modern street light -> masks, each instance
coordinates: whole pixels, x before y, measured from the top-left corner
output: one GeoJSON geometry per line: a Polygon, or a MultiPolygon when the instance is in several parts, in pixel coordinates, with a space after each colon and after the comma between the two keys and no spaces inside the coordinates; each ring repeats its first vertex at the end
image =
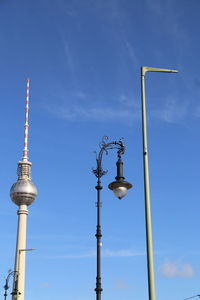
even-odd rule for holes
{"type": "Polygon", "coordinates": [[[21,292],[19,290],[19,284],[20,270],[21,272],[20,267],[20,261],[21,253],[23,252],[37,250],[33,248],[29,248],[31,249],[19,249],[18,258],[18,266],[17,270],[14,271],[14,275],[13,292],[11,294],[14,298],[15,299],[17,300],[19,298],[17,297],[21,295],[21,292]]]}
{"type": "Polygon", "coordinates": [[[15,275],[16,271],[9,271],[11,272],[7,271],[9,272],[7,276],[6,281],[4,288],[5,291],[4,296],[4,300],[6,300],[7,296],[7,290],[10,288],[8,284],[9,284],[9,281],[10,277],[15,275]]]}
{"type": "Polygon", "coordinates": [[[98,179],[96,188],[97,192],[97,200],[96,204],[97,210],[97,225],[96,229],[97,249],[97,265],[96,288],[95,287],[96,294],[96,300],[101,300],[102,287],[101,286],[101,244],[102,246],[101,239],[102,235],[101,230],[100,209],[101,207],[100,192],[102,188],[101,183],[101,177],[107,173],[107,171],[104,171],[102,167],[102,159],[104,151],[107,155],[109,149],[117,149],[118,160],[116,164],[117,166],[117,176],[115,177],[116,181],[113,182],[108,185],[108,188],[112,190],[114,194],[117,198],[122,199],[126,195],[128,190],[133,185],[124,180],[123,173],[123,163],[121,157],[125,151],[125,147],[122,140],[106,143],[107,137],[104,137],[100,145],[100,150],[96,159],[97,165],[96,169],[93,170],[93,172],[98,179]]]}
{"type": "Polygon", "coordinates": [[[143,153],[144,175],[144,181],[145,203],[145,212],[146,230],[146,234],[147,256],[148,278],[149,300],[155,300],[156,298],[155,294],[154,271],[153,257],[152,234],[151,218],[150,199],[150,189],[149,180],[148,159],[147,136],[146,113],[145,90],[145,74],[148,72],[158,72],[177,73],[178,71],[177,70],[173,70],[157,68],[145,67],[141,67],[141,86],[142,114],[142,123],[143,145],[143,153]]]}

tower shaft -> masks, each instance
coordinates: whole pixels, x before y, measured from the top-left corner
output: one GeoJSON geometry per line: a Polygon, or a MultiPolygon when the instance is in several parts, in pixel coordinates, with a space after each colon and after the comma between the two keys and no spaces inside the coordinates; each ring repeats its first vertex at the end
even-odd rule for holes
{"type": "Polygon", "coordinates": [[[18,218],[17,241],[16,244],[15,265],[15,274],[13,288],[13,293],[12,300],[24,300],[24,294],[25,274],[25,262],[26,250],[25,252],[26,246],[26,227],[28,211],[27,209],[27,205],[21,205],[20,204],[18,212],[17,210],[18,218]]]}

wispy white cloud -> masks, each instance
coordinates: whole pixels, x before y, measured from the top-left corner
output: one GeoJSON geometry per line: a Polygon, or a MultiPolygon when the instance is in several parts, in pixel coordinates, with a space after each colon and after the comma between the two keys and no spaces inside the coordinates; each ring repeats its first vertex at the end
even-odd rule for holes
{"type": "Polygon", "coordinates": [[[105,108],[101,107],[82,107],[79,105],[73,105],[75,106],[62,108],[61,107],[57,109],[56,113],[58,117],[62,118],[69,121],[78,120],[86,120],[86,121],[90,120],[103,121],[108,120],[106,121],[113,120],[117,120],[118,118],[122,119],[126,119],[131,117],[131,113],[129,109],[124,109],[120,110],[109,107],[105,108]]]}
{"type": "Polygon", "coordinates": [[[88,258],[93,257],[97,254],[96,253],[93,249],[92,251],[85,252],[85,253],[71,254],[61,255],[49,256],[46,258],[53,259],[77,259],[88,258]]]}
{"type": "Polygon", "coordinates": [[[171,98],[169,98],[164,101],[165,104],[161,107],[157,109],[154,109],[151,113],[152,116],[162,121],[164,121],[170,123],[177,123],[184,119],[188,114],[189,106],[189,102],[187,101],[182,101],[182,103],[179,102],[179,99],[171,98]]]}
{"type": "Polygon", "coordinates": [[[117,121],[119,120],[127,122],[138,119],[140,115],[139,108],[135,105],[134,101],[125,95],[119,95],[117,101],[115,98],[115,102],[111,100],[109,102],[110,104],[104,103],[106,102],[101,103],[98,101],[93,101],[96,97],[85,93],[81,91],[77,91],[70,94],[65,97],[61,96],[61,101],[57,101],[57,104],[47,105],[44,108],[52,114],[54,114],[57,118],[64,119],[68,121],[102,121],[104,122],[117,121]]]}
{"type": "Polygon", "coordinates": [[[178,12],[176,8],[175,10],[175,2],[172,0],[165,0],[167,1],[157,0],[152,1],[150,0],[146,0],[148,7],[151,11],[153,13],[158,17],[162,19],[162,24],[164,27],[165,31],[173,37],[176,41],[179,40],[183,40],[187,41],[188,39],[189,38],[180,21],[180,19],[182,15],[181,9],[179,9],[178,12]]]}
{"type": "MultiPolygon", "coordinates": [[[[140,102],[133,99],[125,94],[121,94],[115,97],[111,97],[116,99],[110,99],[109,103],[106,102],[94,101],[95,96],[78,90],[65,96],[60,97],[60,101],[43,106],[45,110],[46,110],[57,118],[72,122],[74,121],[85,122],[91,121],[98,122],[116,122],[121,121],[130,124],[133,122],[141,120],[141,109],[140,102]]],[[[188,117],[200,117],[200,106],[196,106],[193,102],[187,99],[179,99],[179,97],[167,97],[156,107],[149,108],[147,113],[149,118],[163,122],[172,123],[181,123],[188,117]]]]}
{"type": "Polygon", "coordinates": [[[111,250],[107,249],[102,252],[103,256],[108,257],[132,257],[139,256],[143,256],[147,253],[144,251],[136,251],[129,249],[115,250],[111,250]]]}
{"type": "Polygon", "coordinates": [[[182,263],[176,262],[168,261],[160,265],[158,270],[161,276],[171,278],[178,277],[182,277],[189,278],[193,277],[195,273],[192,267],[189,263],[182,263]]]}
{"type": "Polygon", "coordinates": [[[163,12],[162,8],[161,3],[159,0],[153,0],[155,1],[150,0],[146,0],[146,2],[148,6],[151,11],[158,15],[162,15],[162,10],[163,12]]]}
{"type": "MultiPolygon", "coordinates": [[[[145,255],[145,251],[140,251],[142,252],[132,250],[130,249],[112,250],[107,249],[102,251],[102,256],[105,257],[130,257],[143,256],[145,255]]],[[[96,256],[96,251],[94,250],[85,251],[85,252],[69,254],[61,255],[48,256],[47,258],[52,259],[77,259],[88,258],[96,256]]]]}
{"type": "MultiPolygon", "coordinates": [[[[54,104],[46,106],[45,109],[58,118],[63,119],[67,121],[86,121],[109,122],[118,121],[120,120],[129,123],[140,120],[141,114],[141,108],[139,103],[133,100],[129,97],[123,94],[119,95],[115,106],[113,101],[109,101],[114,105],[107,105],[106,103],[102,103],[102,105],[98,102],[91,101],[92,96],[78,90],[77,92],[67,96],[68,101],[64,101],[63,96],[61,103],[58,101],[55,106],[54,104]]],[[[163,122],[172,123],[179,123],[186,119],[188,115],[193,116],[200,117],[200,108],[191,109],[191,103],[186,100],[181,99],[181,104],[179,98],[172,97],[168,97],[163,101],[163,105],[156,108],[151,108],[148,112],[148,114],[151,118],[159,120],[163,122]]]]}
{"type": "Polygon", "coordinates": [[[135,65],[138,65],[139,64],[139,60],[136,54],[135,48],[134,47],[131,43],[131,41],[130,43],[126,37],[124,37],[124,42],[127,49],[130,57],[132,61],[135,65]]]}
{"type": "Polygon", "coordinates": [[[114,281],[113,286],[114,289],[129,289],[133,287],[133,286],[129,284],[123,280],[121,279],[117,279],[119,280],[114,281]]]}
{"type": "Polygon", "coordinates": [[[40,285],[41,288],[47,289],[51,288],[51,284],[48,282],[42,282],[40,285]]]}
{"type": "Polygon", "coordinates": [[[74,68],[74,64],[73,55],[72,57],[70,49],[69,44],[66,39],[63,39],[64,47],[64,52],[65,52],[68,65],[70,68],[73,74],[74,68]]]}
{"type": "Polygon", "coordinates": [[[198,119],[200,116],[200,105],[196,104],[198,105],[193,109],[193,116],[197,117],[198,119]]]}
{"type": "Polygon", "coordinates": [[[86,236],[73,236],[67,235],[51,234],[47,234],[31,235],[31,233],[28,237],[29,239],[38,240],[43,240],[60,241],[58,240],[62,241],[75,242],[79,242],[83,240],[85,241],[94,240],[90,237],[86,236]]]}

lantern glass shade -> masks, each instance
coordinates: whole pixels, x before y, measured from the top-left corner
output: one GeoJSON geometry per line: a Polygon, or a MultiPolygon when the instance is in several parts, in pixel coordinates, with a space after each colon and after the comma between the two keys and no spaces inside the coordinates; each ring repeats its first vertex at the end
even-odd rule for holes
{"type": "Polygon", "coordinates": [[[128,191],[126,187],[121,186],[120,188],[120,186],[118,187],[113,189],[113,192],[115,196],[119,199],[121,199],[126,195],[128,191]]]}
{"type": "Polygon", "coordinates": [[[113,182],[108,185],[108,188],[112,190],[115,196],[119,199],[121,199],[127,194],[128,190],[128,189],[132,188],[132,184],[128,183],[129,182],[118,180],[117,180],[113,182]]]}

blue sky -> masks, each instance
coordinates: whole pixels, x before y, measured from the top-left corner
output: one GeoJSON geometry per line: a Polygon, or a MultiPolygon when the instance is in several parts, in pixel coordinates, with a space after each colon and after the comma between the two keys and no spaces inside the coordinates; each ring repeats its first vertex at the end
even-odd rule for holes
{"type": "MultiPolygon", "coordinates": [[[[30,76],[30,98],[29,157],[32,164],[32,178],[38,189],[38,199],[29,209],[27,236],[27,248],[34,248],[38,250],[27,253],[26,298],[30,300],[62,299],[85,300],[95,299],[96,251],[95,231],[96,227],[96,179],[91,171],[96,165],[94,152],[99,150],[99,143],[105,134],[112,140],[118,140],[123,137],[127,149],[123,159],[125,178],[135,186],[122,201],[118,201],[106,187],[116,175],[116,151],[111,151],[103,159],[103,167],[109,171],[103,178],[102,203],[102,284],[103,290],[102,299],[128,300],[135,299],[142,300],[148,298],[147,281],[144,212],[140,87],[140,67],[145,66],[178,69],[178,74],[149,73],[146,77],[149,157],[156,293],[158,300],[180,300],[199,293],[200,269],[200,245],[198,237],[200,201],[199,168],[200,84],[199,1],[177,0],[143,0],[139,1],[123,0],[65,0],[50,1],[0,0],[0,95],[1,103],[0,134],[1,138],[0,207],[1,248],[0,253],[0,286],[3,286],[8,269],[13,269],[17,226],[17,208],[9,198],[10,187],[16,180],[17,162],[22,158],[26,79],[30,76]]],[[[0,294],[3,298],[3,287],[0,294]]]]}

